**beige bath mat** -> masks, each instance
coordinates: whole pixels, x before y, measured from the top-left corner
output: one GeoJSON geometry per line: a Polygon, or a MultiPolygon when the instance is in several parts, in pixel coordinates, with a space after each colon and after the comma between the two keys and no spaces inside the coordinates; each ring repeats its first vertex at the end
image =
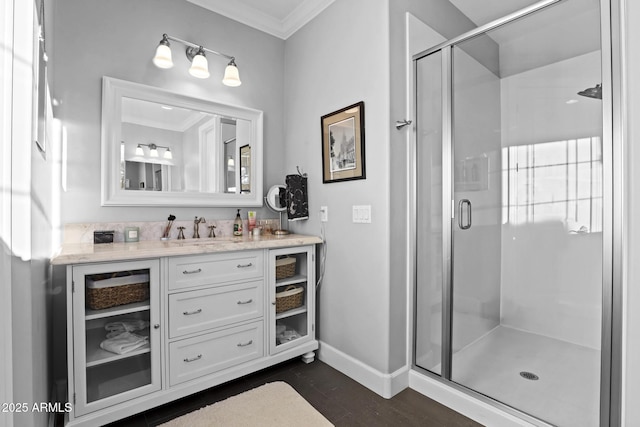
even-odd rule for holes
{"type": "Polygon", "coordinates": [[[314,408],[289,385],[283,382],[275,382],[264,385],[195,411],[161,425],[161,427],[211,427],[215,426],[236,427],[251,427],[255,426],[266,427],[298,427],[303,425],[307,427],[328,427],[333,425],[314,408]]]}

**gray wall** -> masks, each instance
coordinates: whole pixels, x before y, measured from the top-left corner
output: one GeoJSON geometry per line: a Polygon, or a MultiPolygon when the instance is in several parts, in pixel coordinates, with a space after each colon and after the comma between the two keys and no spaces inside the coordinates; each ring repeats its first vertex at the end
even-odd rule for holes
{"type": "MultiPolygon", "coordinates": [[[[68,189],[62,196],[62,223],[113,221],[162,221],[171,213],[182,219],[198,216],[217,219],[233,219],[234,209],[174,208],[152,207],[148,208],[100,207],[100,137],[101,115],[101,78],[107,76],[163,88],[189,95],[235,105],[250,107],[264,111],[265,188],[284,181],[283,142],[283,80],[284,46],[283,41],[184,1],[166,0],[138,0],[134,2],[123,0],[66,0],[53,3],[54,12],[52,64],[53,74],[52,96],[62,103],[55,110],[55,116],[61,119],[68,132],[68,189]],[[225,63],[224,58],[208,55],[211,78],[204,80],[193,78],[187,72],[189,63],[184,54],[184,47],[176,42],[171,43],[175,67],[162,71],[150,62],[163,33],[204,45],[211,49],[235,55],[243,85],[234,89],[221,84],[225,63]]],[[[269,210],[259,210],[258,217],[276,217],[269,210]]]]}
{"type": "Polygon", "coordinates": [[[390,241],[389,218],[389,130],[388,5],[386,0],[350,0],[335,2],[286,41],[285,70],[286,75],[285,106],[286,163],[288,172],[295,172],[296,165],[308,174],[310,220],[294,226],[296,231],[312,234],[320,234],[319,208],[324,205],[329,207],[326,234],[328,249],[324,281],[318,294],[319,308],[319,339],[336,349],[381,372],[390,372],[389,249],[390,241]],[[326,184],[322,182],[321,135],[320,117],[360,101],[365,103],[365,133],[366,179],[326,184]],[[372,224],[352,224],[352,205],[372,205],[372,224]]]}

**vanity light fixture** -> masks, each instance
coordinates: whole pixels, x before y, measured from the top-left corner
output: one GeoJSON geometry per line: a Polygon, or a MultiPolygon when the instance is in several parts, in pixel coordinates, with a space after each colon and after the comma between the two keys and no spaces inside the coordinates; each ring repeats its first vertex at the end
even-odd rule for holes
{"type": "Polygon", "coordinates": [[[134,153],[138,156],[144,156],[145,154],[142,146],[145,146],[149,148],[149,157],[159,157],[158,147],[165,149],[163,156],[166,159],[173,159],[172,154],[169,147],[161,146],[152,143],[148,144],[138,144],[134,153]]]}
{"type": "Polygon", "coordinates": [[[153,62],[157,67],[165,69],[171,68],[173,64],[169,40],[178,42],[187,46],[186,51],[186,55],[192,64],[188,72],[195,77],[204,79],[209,77],[208,63],[205,52],[220,56],[229,60],[228,64],[226,67],[222,83],[233,87],[241,85],[238,68],[235,62],[235,57],[206,48],[200,45],[171,36],[164,34],[156,50],[156,54],[153,59],[153,62]]]}

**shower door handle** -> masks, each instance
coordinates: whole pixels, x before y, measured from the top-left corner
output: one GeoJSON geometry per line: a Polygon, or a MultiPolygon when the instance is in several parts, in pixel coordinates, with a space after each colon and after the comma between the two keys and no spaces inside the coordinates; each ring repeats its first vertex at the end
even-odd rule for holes
{"type": "Polygon", "coordinates": [[[460,229],[465,230],[471,228],[472,222],[472,206],[470,200],[466,199],[461,199],[458,204],[458,224],[460,229]],[[467,223],[464,222],[464,214],[465,208],[466,206],[467,218],[467,223]]]}

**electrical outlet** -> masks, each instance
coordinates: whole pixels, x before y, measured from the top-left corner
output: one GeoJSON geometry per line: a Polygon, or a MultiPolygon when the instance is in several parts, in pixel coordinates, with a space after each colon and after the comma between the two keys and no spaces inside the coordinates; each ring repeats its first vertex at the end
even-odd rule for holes
{"type": "Polygon", "coordinates": [[[321,222],[328,222],[328,206],[321,206],[320,211],[320,218],[321,222]]]}

